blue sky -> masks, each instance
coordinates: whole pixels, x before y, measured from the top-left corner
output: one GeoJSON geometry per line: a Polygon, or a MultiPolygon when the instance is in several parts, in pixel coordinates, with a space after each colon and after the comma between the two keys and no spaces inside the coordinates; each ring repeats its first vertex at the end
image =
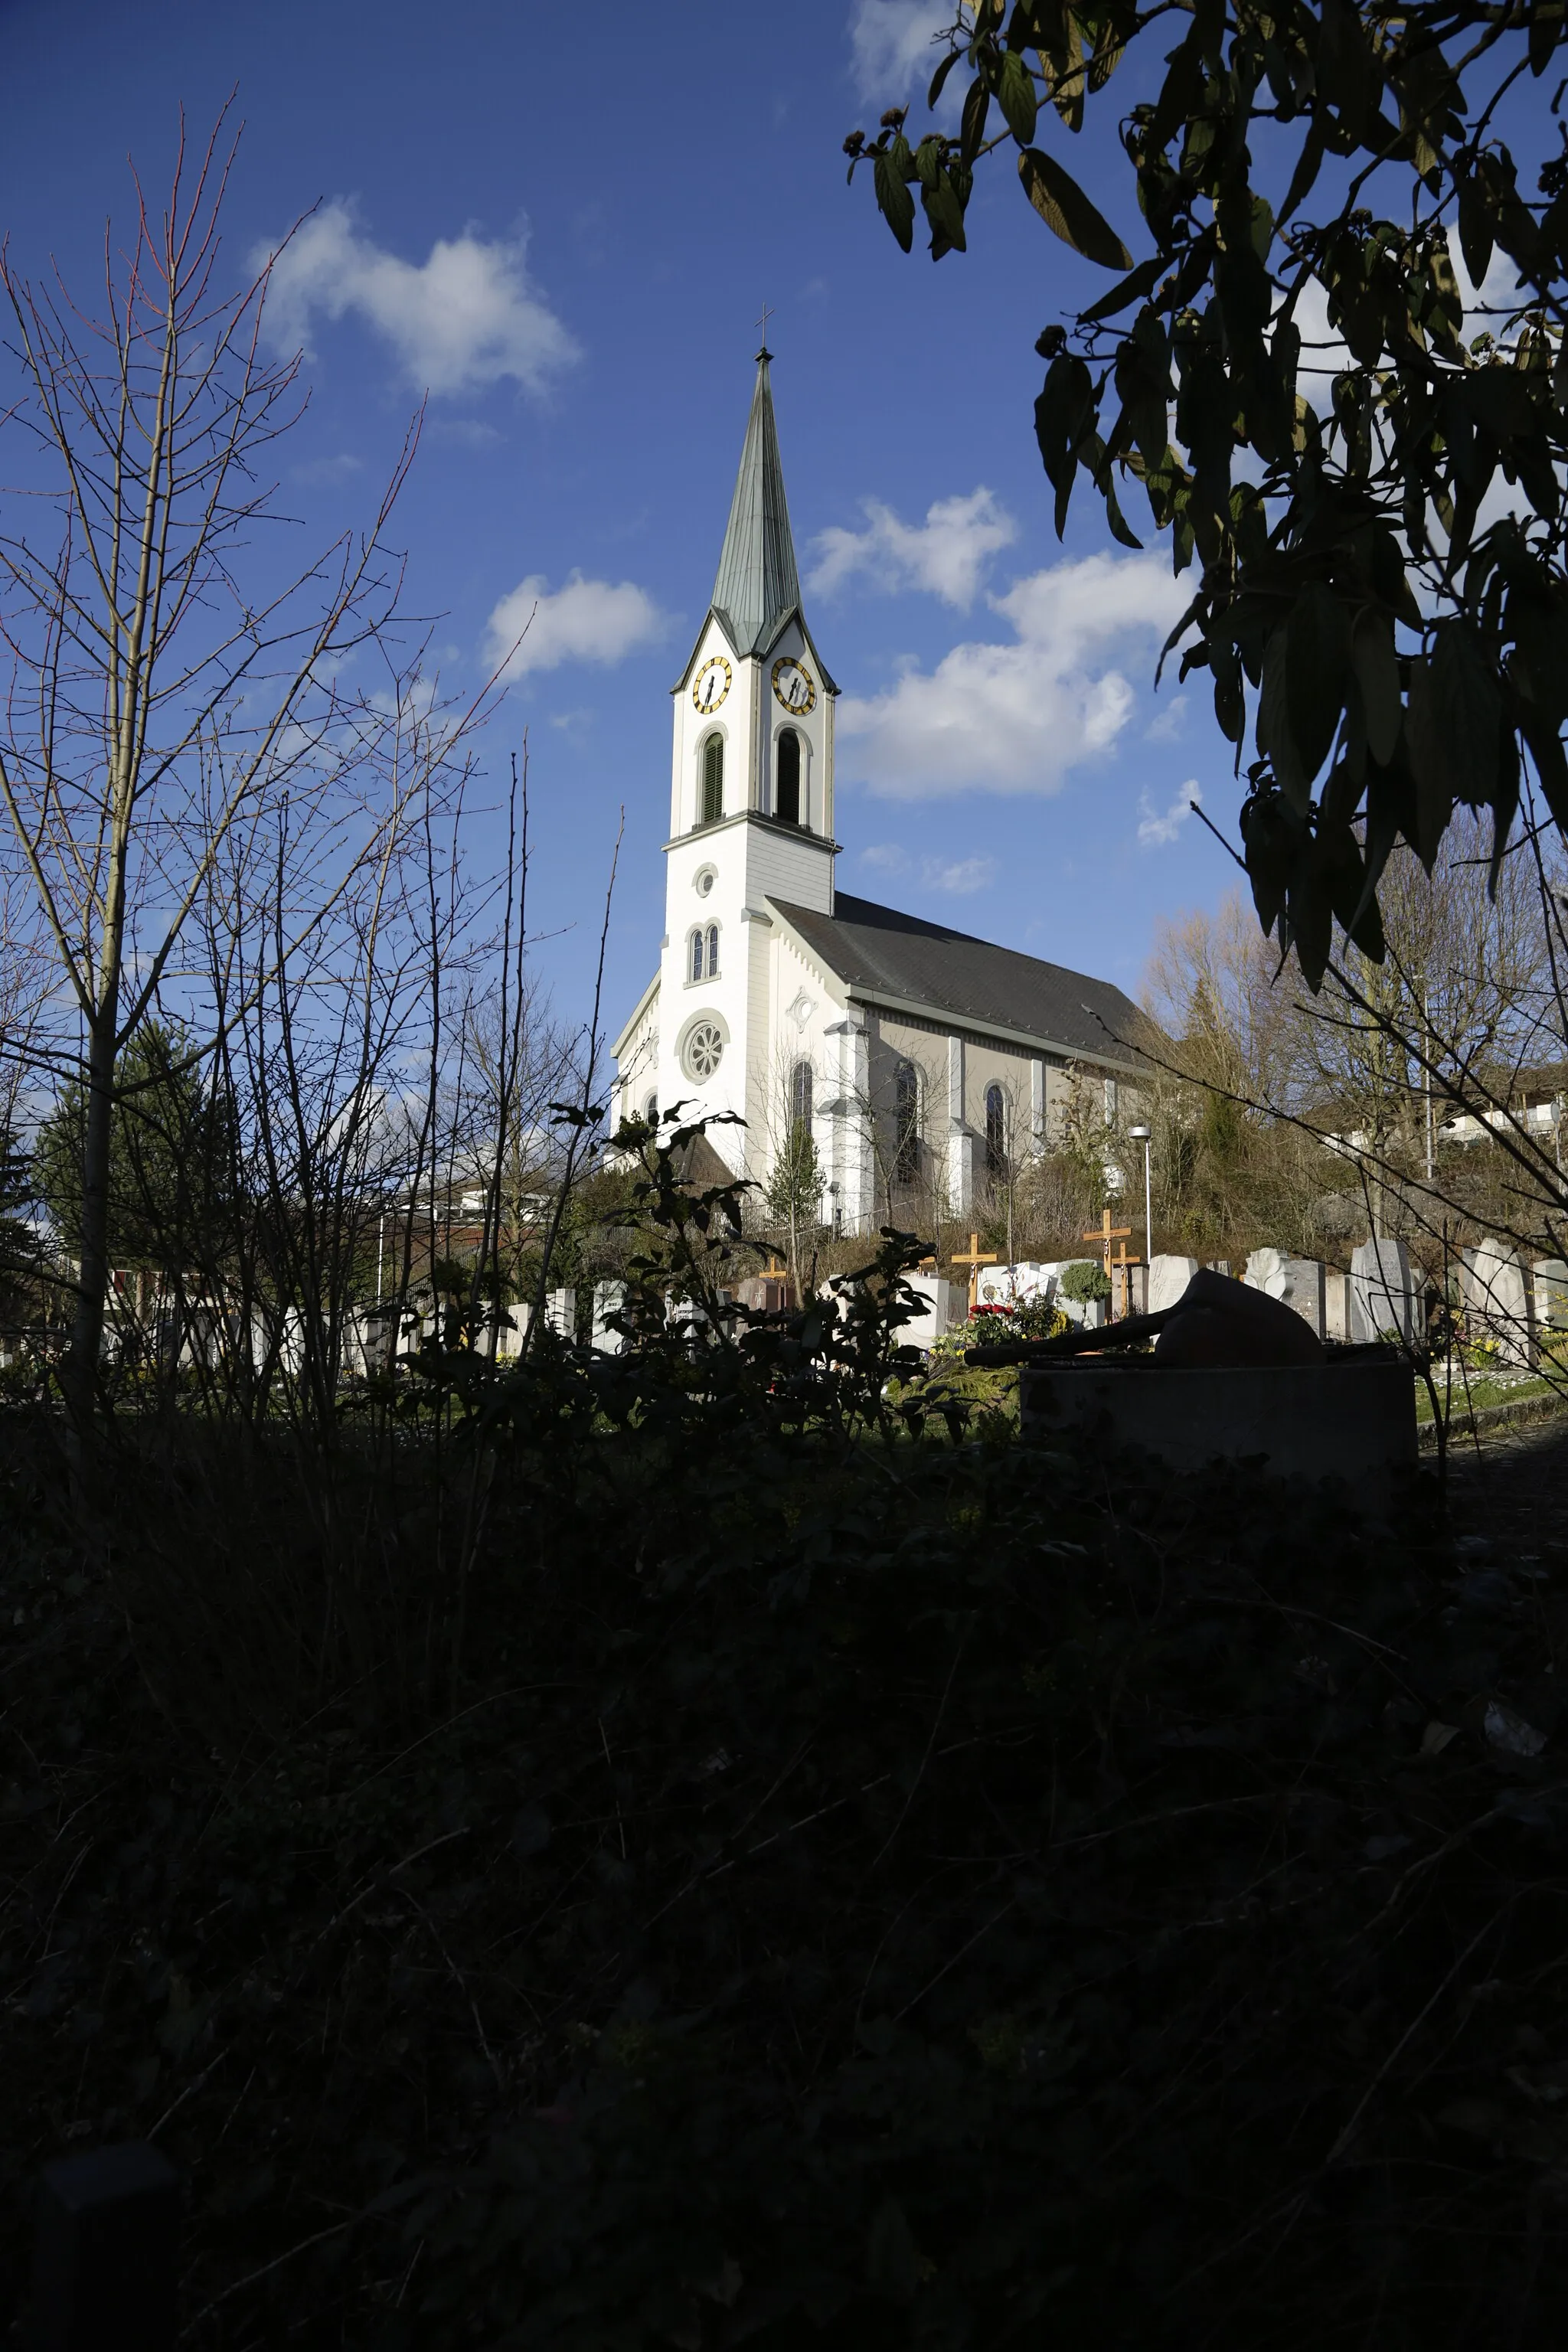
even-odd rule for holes
{"type": "MultiPolygon", "coordinates": [[[[740,449],[764,300],[790,505],[814,634],[840,686],[839,884],[1135,987],[1158,916],[1219,899],[1237,876],[1185,808],[1194,782],[1217,822],[1231,827],[1237,797],[1203,689],[1152,691],[1157,641],[1184,599],[1163,555],[1116,551],[1084,499],[1058,548],[1030,430],[1038,329],[1109,282],[1061,247],[1025,205],[1005,159],[975,201],[968,257],[900,256],[860,182],[846,190],[840,141],[922,81],[927,0],[802,0],[787,14],[695,0],[662,11],[611,0],[590,13],[527,5],[275,0],[265,11],[163,0],[151,8],[6,0],[1,96],[12,257],[31,274],[53,253],[90,301],[106,216],[126,207],[130,152],[154,188],[171,162],[177,106],[203,131],[233,87],[246,130],[226,219],[232,273],[313,205],[271,305],[275,333],[307,348],[311,406],[285,454],[283,489],[307,547],[371,512],[416,404],[428,392],[428,424],[394,535],[407,551],[410,606],[433,616],[446,681],[473,687],[517,616],[538,607],[524,662],[486,744],[493,775],[529,730],[536,846],[533,923],[556,934],[539,951],[563,1012],[584,1010],[610,850],[624,803],[626,831],[607,971],[612,1028],[650,975],[661,927],[671,686],[707,605],[740,449]]],[[[1053,130],[1051,139],[1138,251],[1138,226],[1115,152],[1053,130]]]]}

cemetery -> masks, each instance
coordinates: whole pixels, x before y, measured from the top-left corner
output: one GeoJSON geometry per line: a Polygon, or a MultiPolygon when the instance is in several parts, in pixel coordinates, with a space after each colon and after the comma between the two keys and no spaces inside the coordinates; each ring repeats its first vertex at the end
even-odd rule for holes
{"type": "Polygon", "coordinates": [[[626,13],[273,20],[201,28],[259,76],[259,180],[225,110],[102,239],[96,173],[169,37],[154,10],[121,58],[18,12],[7,389],[0,908],[0,2340],[32,2352],[1522,2352],[1568,2307],[1568,167],[1561,7],[931,7],[879,0],[796,23],[707,8],[662,45],[626,13]],[[835,196],[945,270],[901,308],[815,205],[823,107],[855,90],[835,196]],[[582,54],[626,30],[653,137],[584,140],[582,54]],[[108,310],[63,290],[86,224],[108,310]],[[1058,274],[1022,268],[986,189],[1058,274]]]}

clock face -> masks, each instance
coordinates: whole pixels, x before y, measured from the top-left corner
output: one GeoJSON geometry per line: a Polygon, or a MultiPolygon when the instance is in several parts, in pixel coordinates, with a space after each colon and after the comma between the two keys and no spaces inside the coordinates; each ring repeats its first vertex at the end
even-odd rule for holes
{"type": "Polygon", "coordinates": [[[692,689],[693,704],[700,713],[707,714],[716,710],[727,698],[731,683],[731,667],[723,656],[713,656],[707,660],[698,673],[692,689]]]}
{"type": "Polygon", "coordinates": [[[793,657],[783,657],[773,664],[772,674],[773,689],[777,699],[784,709],[797,715],[808,713],[814,707],[816,697],[816,683],[802,663],[793,657]]]}

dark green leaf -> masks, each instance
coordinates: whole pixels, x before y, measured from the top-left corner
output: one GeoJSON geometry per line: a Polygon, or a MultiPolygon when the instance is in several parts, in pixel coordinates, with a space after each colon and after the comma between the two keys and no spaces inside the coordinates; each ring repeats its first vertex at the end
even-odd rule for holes
{"type": "Polygon", "coordinates": [[[1079,324],[1085,326],[1099,323],[1153,289],[1165,265],[1161,257],[1157,256],[1140,263],[1113,289],[1079,315],[1079,324]]]}
{"type": "Polygon", "coordinates": [[[928,110],[934,110],[942,95],[947,79],[963,53],[961,49],[953,49],[940,62],[929,86],[927,102],[928,110]]]}
{"type": "Polygon", "coordinates": [[[1402,698],[1392,626],[1383,614],[1366,610],[1357,619],[1352,635],[1352,662],[1360,696],[1367,744],[1373,761],[1385,767],[1394,756],[1403,719],[1402,698]]]}
{"type": "Polygon", "coordinates": [[[966,94],[961,118],[961,154],[966,163],[973,164],[984,141],[990,100],[989,89],[983,80],[976,77],[966,94]]]}
{"type": "Polygon", "coordinates": [[[1448,751],[1444,741],[1432,663],[1423,657],[1412,661],[1407,704],[1405,738],[1415,786],[1415,837],[1413,845],[1430,874],[1444,834],[1451,817],[1455,795],[1449,779],[1448,751]]]}
{"type": "Polygon", "coordinates": [[[1476,180],[1468,173],[1458,178],[1458,207],[1460,245],[1466,268],[1474,285],[1479,289],[1485,278],[1493,253],[1494,233],[1487,199],[1476,180]]]}
{"type": "Polygon", "coordinates": [[[1477,807],[1491,804],[1497,782],[1497,749],[1501,711],[1500,696],[1495,671],[1468,625],[1458,620],[1439,624],[1432,665],[1436,722],[1441,730],[1447,766],[1447,782],[1453,796],[1477,807]]]}
{"type": "Polygon", "coordinates": [[[1037,148],[1028,148],[1019,158],[1019,174],[1026,194],[1042,218],[1064,242],[1089,259],[1109,268],[1131,269],[1131,257],[1124,244],[1068,173],[1054,159],[1037,148]]]}
{"type": "Polygon", "coordinates": [[[1543,74],[1563,36],[1563,21],[1561,0],[1531,0],[1529,14],[1528,55],[1531,72],[1537,78],[1543,74]]]}
{"type": "Polygon", "coordinates": [[[1038,104],[1034,80],[1021,56],[1010,48],[1003,54],[996,86],[996,98],[1011,132],[1021,146],[1027,146],[1035,135],[1038,104]]]}
{"type": "Polygon", "coordinates": [[[1309,789],[1331,748],[1343,708],[1350,663],[1351,635],[1345,606],[1324,583],[1313,580],[1303,589],[1287,627],[1286,712],[1298,774],[1309,789]]]}
{"type": "Polygon", "coordinates": [[[900,247],[907,253],[911,250],[915,213],[914,199],[902,177],[892,170],[888,156],[879,154],[875,157],[874,181],[878,204],[900,247]]]}

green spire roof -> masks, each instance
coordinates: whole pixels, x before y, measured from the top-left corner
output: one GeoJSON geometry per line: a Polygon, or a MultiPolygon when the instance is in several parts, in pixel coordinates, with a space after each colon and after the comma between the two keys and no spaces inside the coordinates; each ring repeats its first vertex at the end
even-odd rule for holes
{"type": "Polygon", "coordinates": [[[740,655],[764,654],[800,600],[800,589],[785,496],[769,375],[769,354],[765,349],[758,354],[758,373],[729,520],[712,596],[712,605],[740,655]]]}

